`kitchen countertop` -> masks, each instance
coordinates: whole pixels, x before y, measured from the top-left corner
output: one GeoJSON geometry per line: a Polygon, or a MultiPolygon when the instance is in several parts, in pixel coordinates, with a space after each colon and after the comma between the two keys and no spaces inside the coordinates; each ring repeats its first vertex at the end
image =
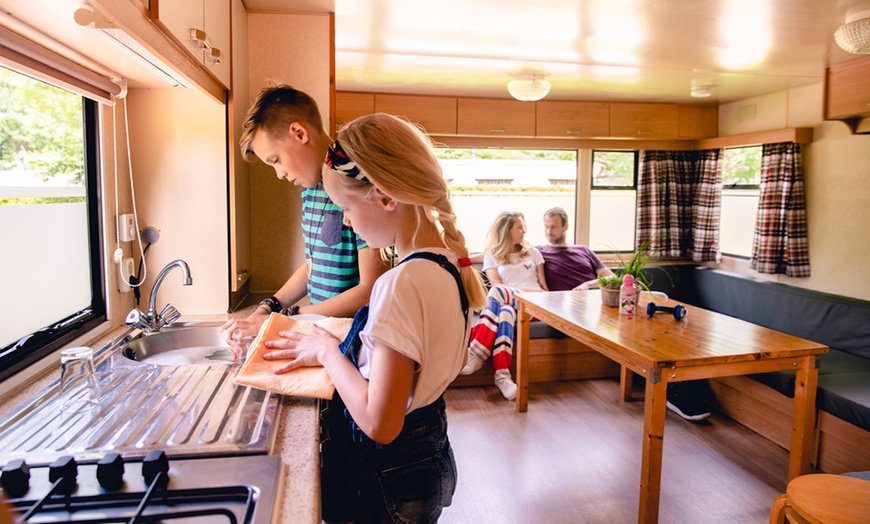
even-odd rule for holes
{"type": "MultiPolygon", "coordinates": [[[[321,523],[320,512],[319,462],[319,429],[318,400],[286,396],[280,398],[281,407],[280,416],[275,427],[276,434],[270,454],[280,456],[283,463],[281,485],[282,501],[276,513],[282,523],[321,523]]],[[[60,368],[59,364],[54,370],[50,370],[36,377],[0,402],[0,419],[24,405],[59,377],[60,368]]],[[[227,315],[184,315],[179,322],[220,321],[231,316],[247,316],[250,310],[246,309],[227,315]]],[[[129,327],[121,326],[93,340],[89,345],[95,349],[100,348],[122,335],[129,327]]]]}

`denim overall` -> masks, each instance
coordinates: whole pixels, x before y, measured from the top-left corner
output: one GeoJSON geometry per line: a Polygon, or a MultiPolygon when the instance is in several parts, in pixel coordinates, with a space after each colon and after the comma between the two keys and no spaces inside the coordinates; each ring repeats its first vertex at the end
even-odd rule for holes
{"type": "MultiPolygon", "coordinates": [[[[355,524],[390,522],[401,523],[426,523],[437,522],[443,508],[451,504],[456,484],[456,465],[447,435],[447,420],[444,400],[442,395],[435,401],[406,415],[402,431],[396,439],[385,446],[374,442],[359,429],[348,412],[344,409],[348,430],[343,437],[349,444],[343,448],[353,493],[352,513],[355,524]]],[[[356,313],[351,329],[340,347],[343,353],[358,367],[357,356],[361,346],[359,335],[366,323],[368,316],[368,304],[356,313]]],[[[444,256],[428,252],[419,252],[408,256],[401,263],[416,258],[423,258],[439,264],[453,276],[458,286],[464,318],[468,316],[468,302],[457,268],[444,256]]]]}

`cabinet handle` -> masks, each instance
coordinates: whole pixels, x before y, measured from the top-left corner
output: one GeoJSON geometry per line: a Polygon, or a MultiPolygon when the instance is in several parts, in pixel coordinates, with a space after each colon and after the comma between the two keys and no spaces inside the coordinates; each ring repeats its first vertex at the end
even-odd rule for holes
{"type": "Polygon", "coordinates": [[[646,130],[638,130],[637,133],[639,135],[648,135],[652,134],[652,131],[646,130]]]}
{"type": "Polygon", "coordinates": [[[211,60],[213,64],[219,64],[223,62],[224,58],[222,52],[217,48],[213,47],[209,47],[206,51],[207,57],[211,60]]]}
{"type": "Polygon", "coordinates": [[[570,129],[566,131],[566,134],[571,135],[578,135],[582,134],[582,129],[580,130],[574,130],[570,129]]]}
{"type": "Polygon", "coordinates": [[[504,133],[505,131],[505,129],[501,128],[490,128],[489,131],[491,133],[504,133]]]}
{"type": "Polygon", "coordinates": [[[211,47],[207,40],[207,35],[205,31],[198,29],[194,28],[190,28],[189,33],[191,39],[195,42],[197,42],[200,48],[205,48],[207,49],[211,47]]]}

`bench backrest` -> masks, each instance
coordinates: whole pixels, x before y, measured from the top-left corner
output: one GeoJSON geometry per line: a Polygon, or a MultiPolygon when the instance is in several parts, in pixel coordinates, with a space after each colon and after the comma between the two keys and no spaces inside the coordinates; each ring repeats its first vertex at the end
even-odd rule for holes
{"type": "Polygon", "coordinates": [[[827,345],[827,346],[870,359],[870,302],[828,294],[705,267],[695,267],[694,290],[699,306],[773,329],[827,345]]]}

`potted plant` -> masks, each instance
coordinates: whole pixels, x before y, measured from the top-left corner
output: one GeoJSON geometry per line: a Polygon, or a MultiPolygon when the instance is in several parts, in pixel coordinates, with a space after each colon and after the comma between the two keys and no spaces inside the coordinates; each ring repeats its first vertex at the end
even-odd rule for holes
{"type": "Polygon", "coordinates": [[[646,241],[637,249],[631,257],[627,260],[617,253],[619,264],[614,271],[614,276],[610,276],[604,277],[600,276],[597,278],[602,295],[602,303],[609,306],[616,307],[619,302],[619,292],[624,276],[629,274],[634,277],[635,286],[639,292],[641,289],[649,290],[647,278],[643,271],[646,266],[651,259],[648,249],[650,242],[646,241]]]}

